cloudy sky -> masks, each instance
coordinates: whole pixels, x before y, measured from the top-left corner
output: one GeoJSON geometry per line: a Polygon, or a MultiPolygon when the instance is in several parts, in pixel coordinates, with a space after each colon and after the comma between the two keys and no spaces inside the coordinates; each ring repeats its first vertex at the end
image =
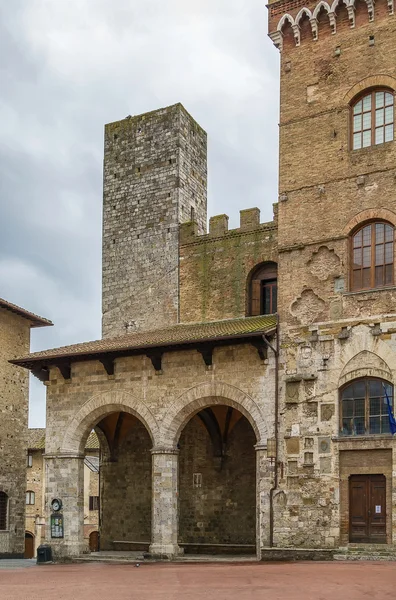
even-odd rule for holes
{"type": "MultiPolygon", "coordinates": [[[[267,37],[267,12],[264,0],[0,0],[0,203],[0,296],[54,321],[55,327],[32,331],[32,351],[100,337],[101,301],[101,231],[103,128],[105,123],[165,106],[181,102],[208,133],[209,149],[209,215],[228,213],[231,227],[238,226],[239,210],[253,206],[261,207],[262,220],[270,220],[277,195],[278,115],[278,53],[267,37]]],[[[32,377],[30,405],[30,427],[45,426],[45,387],[32,377]]]]}

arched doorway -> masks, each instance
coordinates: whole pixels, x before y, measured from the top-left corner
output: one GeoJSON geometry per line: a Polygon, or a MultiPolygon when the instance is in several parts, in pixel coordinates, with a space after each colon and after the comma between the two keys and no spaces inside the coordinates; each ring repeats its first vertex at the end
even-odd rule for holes
{"type": "Polygon", "coordinates": [[[90,513],[97,509],[100,535],[100,550],[148,550],[151,538],[151,455],[152,441],[146,428],[140,420],[132,414],[120,411],[108,414],[97,423],[95,428],[99,434],[98,439],[105,438],[105,451],[101,452],[99,475],[99,488],[98,501],[90,505],[90,513]]]}
{"type": "Polygon", "coordinates": [[[34,558],[34,535],[29,532],[25,532],[25,545],[24,558],[28,559],[33,558],[34,558]]]}
{"type": "Polygon", "coordinates": [[[215,405],[203,409],[192,417],[182,431],[179,441],[179,544],[187,553],[236,554],[254,554],[256,550],[256,460],[255,451],[256,437],[252,427],[246,417],[239,411],[231,406],[215,405]]]}
{"type": "Polygon", "coordinates": [[[98,552],[99,548],[99,533],[98,531],[94,531],[90,533],[89,538],[89,547],[91,552],[98,552]]]}

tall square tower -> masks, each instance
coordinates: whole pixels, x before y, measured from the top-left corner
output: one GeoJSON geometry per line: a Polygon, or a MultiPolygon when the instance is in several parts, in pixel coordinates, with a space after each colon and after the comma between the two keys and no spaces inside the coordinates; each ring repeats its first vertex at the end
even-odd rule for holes
{"type": "Polygon", "coordinates": [[[207,207],[207,135],[188,113],[180,103],[170,107],[109,124],[105,128],[103,223],[103,253],[102,332],[104,337],[175,324],[179,319],[179,225],[184,222],[196,221],[200,233],[206,233],[207,207]]]}

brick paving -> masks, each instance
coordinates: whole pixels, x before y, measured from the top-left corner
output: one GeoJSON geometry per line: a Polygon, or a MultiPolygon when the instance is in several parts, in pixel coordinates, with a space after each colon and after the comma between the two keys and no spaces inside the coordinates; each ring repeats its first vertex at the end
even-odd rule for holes
{"type": "Polygon", "coordinates": [[[217,564],[160,564],[142,565],[139,569],[132,565],[79,564],[38,566],[31,568],[3,569],[0,574],[0,600],[173,600],[178,597],[182,600],[230,600],[234,599],[243,600],[346,600],[371,599],[386,600],[395,597],[396,563],[366,563],[359,563],[217,564]]]}

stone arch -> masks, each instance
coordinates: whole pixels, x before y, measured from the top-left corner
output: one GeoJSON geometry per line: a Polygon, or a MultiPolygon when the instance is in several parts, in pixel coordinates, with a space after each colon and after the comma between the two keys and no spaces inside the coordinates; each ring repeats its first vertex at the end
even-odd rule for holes
{"type": "Polygon", "coordinates": [[[372,376],[379,376],[386,379],[390,377],[389,381],[394,382],[393,371],[389,365],[394,365],[396,356],[387,343],[382,340],[377,336],[371,335],[371,328],[365,325],[360,325],[353,328],[351,340],[349,344],[344,346],[341,352],[340,360],[345,367],[340,371],[339,380],[339,387],[354,377],[351,376],[354,364],[361,369],[365,369],[365,374],[360,376],[368,376],[368,369],[371,368],[361,364],[355,360],[358,355],[363,358],[362,352],[367,352],[366,357],[373,359],[373,373],[377,370],[378,375],[372,376]],[[382,376],[386,373],[386,377],[382,376]]]}
{"type": "Polygon", "coordinates": [[[180,396],[174,406],[170,408],[162,423],[161,432],[161,442],[164,447],[175,448],[182,430],[190,419],[201,410],[209,406],[217,405],[221,404],[230,406],[240,411],[247,419],[253,428],[256,438],[258,444],[265,444],[267,439],[267,427],[262,413],[256,402],[248,395],[236,387],[223,382],[212,382],[198,385],[188,390],[180,396]]]}
{"type": "Polygon", "coordinates": [[[309,8],[303,7],[298,13],[295,19],[295,24],[297,24],[297,26],[302,18],[303,18],[304,14],[310,19],[312,18],[312,14],[309,8]]]}
{"type": "Polygon", "coordinates": [[[396,213],[386,208],[373,208],[364,210],[358,213],[351,219],[348,222],[343,229],[344,236],[348,236],[358,225],[362,225],[366,222],[377,220],[383,220],[388,222],[396,228],[396,213]]]}
{"type": "Polygon", "coordinates": [[[363,377],[376,377],[393,383],[394,379],[391,370],[386,362],[376,353],[367,350],[363,350],[348,361],[341,373],[339,380],[339,388],[353,380],[363,377]]]}
{"type": "Polygon", "coordinates": [[[345,103],[349,105],[354,99],[356,97],[365,90],[375,87],[382,87],[389,88],[395,91],[396,89],[396,78],[386,74],[379,74],[367,77],[354,85],[349,90],[345,95],[344,98],[345,103]]]}
{"type": "Polygon", "coordinates": [[[327,14],[330,13],[331,9],[329,5],[326,1],[323,0],[318,3],[313,12],[313,18],[317,19],[318,16],[321,9],[323,8],[327,13],[327,14]]]}
{"type": "Polygon", "coordinates": [[[284,25],[288,22],[293,26],[295,23],[294,19],[293,18],[290,14],[287,13],[283,15],[279,22],[277,26],[277,31],[281,31],[284,25]]]}
{"type": "Polygon", "coordinates": [[[132,414],[141,421],[146,428],[154,445],[157,444],[159,428],[156,419],[149,409],[143,402],[126,392],[116,392],[102,393],[94,396],[84,404],[73,418],[67,428],[61,446],[60,451],[66,453],[76,453],[83,454],[86,439],[89,432],[100,419],[109,414],[115,412],[126,412],[132,414]]]}

